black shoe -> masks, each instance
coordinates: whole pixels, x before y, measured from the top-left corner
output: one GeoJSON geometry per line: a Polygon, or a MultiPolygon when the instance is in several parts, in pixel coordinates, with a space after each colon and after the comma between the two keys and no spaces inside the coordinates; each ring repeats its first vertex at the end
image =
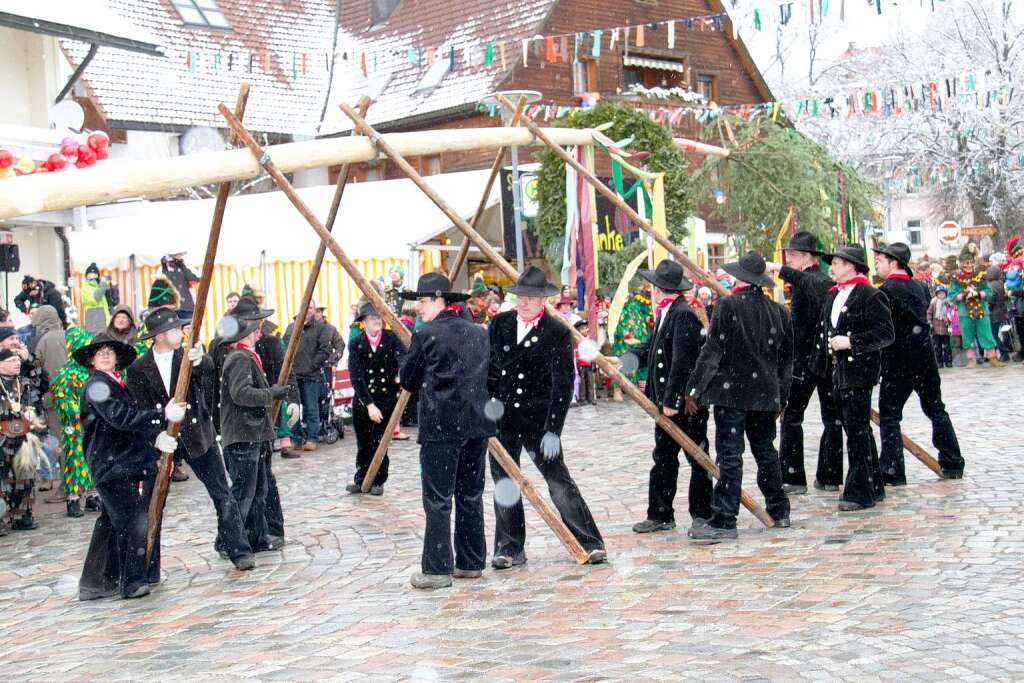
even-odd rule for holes
{"type": "Polygon", "coordinates": [[[941,468],[941,477],[944,479],[963,479],[963,470],[951,470],[953,469],[941,468]]]}
{"type": "Polygon", "coordinates": [[[782,488],[784,492],[788,495],[802,495],[806,494],[808,490],[806,485],[788,484],[784,483],[782,488]]]}
{"type": "Polygon", "coordinates": [[[79,589],[78,598],[81,601],[89,601],[93,600],[113,597],[119,595],[119,589],[116,587],[108,590],[94,589],[79,589]]]}
{"type": "Polygon", "coordinates": [[[172,473],[171,480],[173,482],[182,482],[186,481],[190,478],[188,474],[184,473],[181,469],[175,468],[172,473]]]}
{"type": "Polygon", "coordinates": [[[255,556],[251,554],[246,554],[232,560],[235,567],[240,571],[246,571],[254,569],[256,566],[255,556]]]}
{"type": "Polygon", "coordinates": [[[123,593],[123,597],[127,599],[134,599],[146,596],[150,594],[150,587],[148,583],[144,583],[133,588],[129,588],[123,593]]]}
{"type": "Polygon", "coordinates": [[[513,558],[509,556],[501,555],[496,555],[492,560],[491,567],[497,570],[503,570],[522,565],[526,563],[526,557],[513,558]]]}
{"type": "Polygon", "coordinates": [[[84,509],[89,512],[101,512],[101,507],[100,498],[97,496],[90,496],[86,498],[84,509]]]}
{"type": "Polygon", "coordinates": [[[361,485],[353,483],[346,486],[345,490],[351,494],[361,494],[362,490],[361,485]]]}
{"type": "Polygon", "coordinates": [[[280,550],[285,544],[284,538],[269,535],[264,537],[256,549],[256,552],[268,552],[280,550]]]}
{"type": "Polygon", "coordinates": [[[280,456],[283,459],[294,459],[301,458],[302,454],[301,449],[302,448],[290,447],[281,449],[280,456]]]}
{"type": "Polygon", "coordinates": [[[832,492],[840,490],[838,485],[826,484],[820,483],[819,481],[815,480],[813,485],[815,489],[832,492]]]}
{"type": "Polygon", "coordinates": [[[738,532],[736,528],[728,529],[716,527],[709,524],[695,524],[688,530],[688,537],[695,540],[715,540],[738,539],[738,532]]]}
{"type": "Polygon", "coordinates": [[[788,516],[774,520],[774,524],[775,528],[791,528],[791,521],[788,516]]]}
{"type": "Polygon", "coordinates": [[[370,494],[374,496],[383,496],[383,485],[375,485],[371,487],[370,494]]]}
{"type": "Polygon", "coordinates": [[[12,522],[11,527],[13,530],[20,531],[24,531],[33,530],[38,528],[38,524],[31,515],[26,515],[26,516],[16,519],[12,522]]]}
{"type": "Polygon", "coordinates": [[[588,562],[586,563],[593,565],[605,563],[607,560],[607,552],[603,549],[599,548],[590,551],[588,554],[588,562]]]}
{"type": "Polygon", "coordinates": [[[862,510],[868,507],[858,503],[850,501],[840,500],[838,504],[838,510],[841,512],[850,512],[862,510]]]}
{"type": "Polygon", "coordinates": [[[648,519],[633,525],[632,529],[635,533],[642,534],[650,533],[660,531],[667,531],[675,529],[676,523],[673,521],[664,522],[648,519]]]}
{"type": "Polygon", "coordinates": [[[66,501],[67,516],[73,518],[79,518],[84,516],[84,512],[82,510],[79,499],[70,499],[66,501]]]}

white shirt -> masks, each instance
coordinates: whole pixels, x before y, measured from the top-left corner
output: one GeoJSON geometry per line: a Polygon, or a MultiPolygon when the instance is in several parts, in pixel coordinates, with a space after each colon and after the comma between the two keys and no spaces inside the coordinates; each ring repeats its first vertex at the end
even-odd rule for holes
{"type": "Polygon", "coordinates": [[[154,350],[153,353],[154,359],[162,379],[168,396],[172,396],[171,381],[173,359],[174,351],[162,352],[158,352],[154,350]]]}
{"type": "Polygon", "coordinates": [[[838,293],[834,300],[830,314],[831,322],[832,326],[835,327],[841,314],[852,291],[856,285],[841,286],[838,293]]]}
{"type": "Polygon", "coordinates": [[[535,328],[539,322],[539,320],[530,323],[526,323],[517,316],[517,343],[522,343],[527,334],[535,328]]]}

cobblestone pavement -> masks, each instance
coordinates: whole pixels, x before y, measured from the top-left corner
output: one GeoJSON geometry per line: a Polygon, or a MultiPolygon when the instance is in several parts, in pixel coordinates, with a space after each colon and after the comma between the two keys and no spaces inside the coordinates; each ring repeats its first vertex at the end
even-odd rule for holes
{"type": "MultiPolygon", "coordinates": [[[[890,490],[888,500],[872,511],[839,516],[834,495],[815,491],[793,500],[793,529],[764,532],[749,514],[741,512],[739,541],[697,546],[685,538],[685,523],[672,532],[637,537],[629,528],[644,517],[652,424],[634,405],[606,404],[572,411],[564,438],[571,468],[605,535],[611,562],[599,567],[577,567],[535,514],[527,512],[529,565],[432,593],[412,590],[407,577],[418,568],[422,525],[415,443],[405,442],[392,450],[392,479],[383,498],[345,496],[341,491],[352,473],[354,438],[297,461],[274,462],[285,505],[289,542],[282,552],[260,554],[256,571],[237,573],[213,551],[213,509],[196,479],[173,485],[162,541],[166,581],[146,600],[77,602],[76,584],[93,519],[68,520],[55,505],[43,505],[41,529],[0,538],[0,676],[5,680],[196,678],[435,680],[676,680],[684,677],[706,680],[1019,680],[1024,678],[1024,542],[1019,393],[1024,369],[944,371],[946,394],[968,463],[964,481],[940,481],[908,454],[908,487],[890,490]]],[[[927,445],[928,428],[916,404],[908,404],[906,427],[911,436],[927,445]]],[[[758,497],[748,452],[745,487],[758,497]]],[[[820,433],[811,425],[808,446],[820,433]]]]}

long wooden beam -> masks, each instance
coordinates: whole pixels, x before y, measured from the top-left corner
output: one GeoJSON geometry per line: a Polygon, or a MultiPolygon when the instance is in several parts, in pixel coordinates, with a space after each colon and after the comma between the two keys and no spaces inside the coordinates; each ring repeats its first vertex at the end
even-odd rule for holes
{"type": "MultiPolygon", "coordinates": [[[[261,174],[260,164],[244,149],[201,153],[156,160],[109,160],[92,167],[71,172],[36,174],[3,180],[0,184],[0,219],[143,196],[159,196],[188,187],[256,178],[261,174]]],[[[451,129],[389,134],[385,136],[395,149],[412,156],[456,152],[515,145],[526,146],[540,144],[527,129],[501,127],[476,129],[451,129]]],[[[363,162],[378,159],[378,152],[366,138],[354,137],[330,138],[268,146],[267,153],[275,159],[277,168],[283,173],[348,163],[363,162]]],[[[593,145],[590,131],[567,128],[548,129],[551,140],[564,145],[593,145]]]]}
{"type": "MultiPolygon", "coordinates": [[[[341,108],[361,132],[377,142],[378,147],[399,167],[401,171],[413,181],[483,253],[510,278],[516,279],[519,275],[513,266],[506,260],[442,198],[419,175],[411,165],[394,150],[347,104],[341,103],[341,108]]],[[[718,467],[702,449],[696,444],[652,402],[622,374],[614,364],[602,355],[598,355],[595,360],[604,372],[621,385],[624,391],[654,419],[660,427],[670,434],[699,465],[717,479],[721,477],[718,467]]],[[[741,503],[768,528],[774,526],[774,520],[749,494],[741,490],[741,503]]],[[[577,344],[586,340],[568,321],[559,315],[549,302],[545,304],[549,315],[567,328],[577,344]]],[[[524,114],[523,120],[528,120],[524,114]]]]}
{"type": "MultiPolygon", "coordinates": [[[[248,147],[254,158],[259,159],[262,166],[331,251],[341,265],[371,303],[392,327],[393,331],[407,347],[411,341],[411,333],[400,323],[395,315],[341,247],[302,200],[266,151],[262,149],[251,135],[223,103],[219,107],[220,112],[231,128],[248,147]]],[[[550,508],[497,439],[492,437],[487,444],[508,475],[519,484],[523,493],[532,503],[579,565],[588,562],[588,555],[559,517],[550,508]]],[[[374,136],[378,141],[380,136],[374,132],[374,136]]],[[[346,105],[348,111],[356,112],[346,105]]]]}

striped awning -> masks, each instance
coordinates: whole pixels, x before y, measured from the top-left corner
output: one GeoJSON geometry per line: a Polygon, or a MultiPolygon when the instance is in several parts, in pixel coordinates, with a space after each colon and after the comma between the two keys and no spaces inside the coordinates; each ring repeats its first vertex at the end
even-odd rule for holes
{"type": "Polygon", "coordinates": [[[685,70],[685,65],[681,62],[633,56],[626,55],[623,60],[624,66],[632,66],[683,73],[685,70]]]}

